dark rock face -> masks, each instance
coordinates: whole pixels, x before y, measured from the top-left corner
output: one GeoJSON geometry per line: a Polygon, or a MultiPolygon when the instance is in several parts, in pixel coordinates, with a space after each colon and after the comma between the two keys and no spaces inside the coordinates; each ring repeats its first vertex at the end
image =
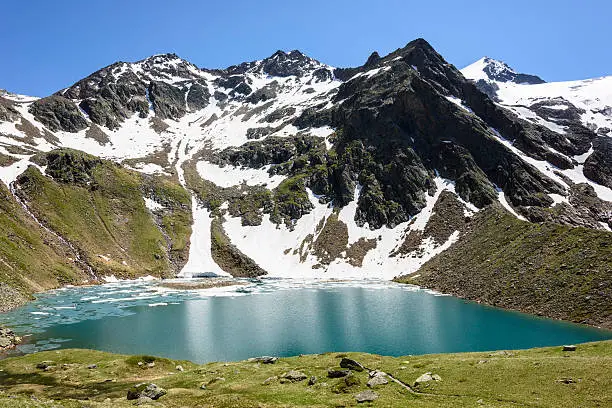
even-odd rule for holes
{"type": "MultiPolygon", "coordinates": [[[[340,87],[335,100],[346,100],[333,113],[333,126],[342,130],[338,139],[338,150],[349,140],[359,140],[377,165],[379,172],[360,169],[359,181],[363,186],[358,212],[361,219],[375,226],[386,224],[392,226],[417,213],[424,204],[424,193],[432,187],[432,170],[437,169],[444,176],[458,180],[458,192],[477,206],[482,206],[491,202],[495,197],[491,181],[505,190],[514,204],[546,206],[553,202],[544,193],[561,193],[563,188],[520,159],[496,140],[496,135],[482,120],[496,119],[503,129],[513,130],[515,134],[527,133],[526,125],[494,104],[472,84],[465,81],[459,72],[446,62],[423,40],[416,41],[380,60],[386,69],[369,78],[363,76],[352,79],[340,87]],[[480,117],[466,113],[442,97],[449,94],[462,96],[480,117]]],[[[546,133],[544,129],[536,128],[532,132],[546,133]]]]}
{"type": "Polygon", "coordinates": [[[93,178],[92,171],[103,162],[100,159],[82,152],[66,149],[62,150],[54,150],[44,155],[43,161],[46,166],[46,174],[52,177],[59,182],[87,185],[93,178]]]}
{"type": "Polygon", "coordinates": [[[214,219],[211,225],[211,254],[216,263],[226,272],[235,277],[247,277],[252,278],[267,274],[267,272],[260,267],[250,258],[242,253],[238,248],[233,245],[224,230],[222,223],[219,219],[214,219]]]}
{"type": "Polygon", "coordinates": [[[197,82],[192,84],[188,91],[186,99],[187,105],[189,109],[193,111],[203,109],[207,107],[209,103],[210,94],[207,87],[203,84],[197,82]]]}
{"type": "Polygon", "coordinates": [[[605,136],[600,136],[594,141],[593,146],[594,152],[586,159],[584,166],[584,175],[599,184],[612,188],[612,138],[605,136]]]}
{"type": "Polygon", "coordinates": [[[277,96],[279,86],[277,82],[275,81],[268,85],[252,93],[246,100],[248,102],[254,104],[265,101],[273,99],[277,96]]]}
{"type": "Polygon", "coordinates": [[[494,101],[498,101],[497,92],[499,90],[499,86],[496,83],[483,80],[484,79],[479,79],[479,80],[475,82],[475,86],[482,92],[488,96],[488,97],[494,101]]]}
{"type": "Polygon", "coordinates": [[[32,104],[29,110],[32,115],[39,121],[53,131],[60,130],[75,133],[87,127],[87,122],[74,103],[70,100],[64,97],[58,95],[54,95],[49,97],[43,98],[36,101],[32,104]]]}
{"type": "Polygon", "coordinates": [[[0,96],[0,122],[6,122],[10,121],[12,122],[18,120],[19,114],[17,110],[13,107],[13,103],[11,101],[0,96]]]}
{"type": "Polygon", "coordinates": [[[149,97],[158,116],[163,119],[177,119],[185,115],[186,111],[185,100],[185,91],[164,82],[152,81],[149,87],[149,97]]]}
{"type": "Polygon", "coordinates": [[[147,116],[149,107],[146,98],[146,85],[134,73],[127,71],[119,76],[113,73],[120,69],[121,63],[117,63],[103,69],[78,82],[64,92],[63,96],[73,99],[82,99],[80,106],[89,116],[94,123],[115,130],[128,117],[137,112],[142,117],[147,116]]]}
{"type": "Polygon", "coordinates": [[[553,222],[559,224],[571,226],[581,226],[596,229],[601,228],[601,223],[606,224],[612,228],[612,202],[604,201],[598,198],[592,186],[586,183],[579,184],[573,184],[569,190],[568,203],[561,203],[556,205],[552,208],[532,207],[518,207],[517,211],[522,214],[530,221],[539,223],[544,222],[553,222]]]}

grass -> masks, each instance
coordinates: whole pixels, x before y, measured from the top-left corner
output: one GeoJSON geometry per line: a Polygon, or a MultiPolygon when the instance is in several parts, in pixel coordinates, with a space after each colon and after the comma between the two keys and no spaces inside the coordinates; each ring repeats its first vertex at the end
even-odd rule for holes
{"type": "Polygon", "coordinates": [[[41,222],[71,243],[99,276],[114,274],[119,277],[128,278],[150,274],[157,276],[172,276],[182,260],[186,260],[191,229],[191,208],[189,195],[178,183],[163,177],[144,176],[114,163],[68,149],[48,153],[46,157],[59,158],[56,167],[51,161],[47,170],[53,177],[44,176],[36,167],[29,167],[18,179],[20,187],[19,193],[27,202],[29,208],[41,222]],[[143,196],[148,196],[163,204],[165,209],[154,216],[146,207],[143,196]],[[179,259],[173,264],[170,260],[179,259]]]}
{"type": "Polygon", "coordinates": [[[30,293],[67,284],[77,284],[88,277],[70,258],[71,255],[57,238],[43,229],[27,214],[5,186],[0,182],[0,311],[4,311],[30,299],[30,293]]]}
{"type": "Polygon", "coordinates": [[[467,232],[457,243],[428,262],[415,274],[400,278],[400,282],[415,283],[447,293],[494,305],[565,320],[612,328],[612,288],[609,283],[612,272],[612,233],[579,227],[575,228],[552,223],[531,223],[519,220],[500,208],[490,207],[475,215],[467,226],[467,232]]]}
{"type": "Polygon", "coordinates": [[[148,356],[124,356],[87,350],[64,350],[44,352],[0,361],[0,407],[50,406],[81,407],[131,407],[134,402],[125,400],[129,386],[145,381],[155,383],[169,392],[155,404],[166,407],[288,407],[292,406],[335,407],[357,406],[354,395],[367,389],[368,373],[355,371],[353,385],[347,386],[343,379],[329,379],[326,375],[328,368],[339,368],[340,357],[345,355],[360,362],[370,369],[379,369],[410,385],[423,373],[430,372],[440,375],[442,380],[421,385],[412,392],[394,382],[376,387],[379,399],[365,406],[393,407],[605,407],[612,405],[612,341],[581,344],[575,352],[563,352],[560,347],[543,348],[508,352],[489,352],[412,356],[396,358],[360,353],[310,355],[280,359],[276,364],[267,365],[248,361],[199,365],[184,361],[176,361],[148,356]],[[317,376],[316,384],[308,387],[307,380],[288,384],[275,379],[264,382],[271,377],[279,377],[290,370],[298,370],[309,376],[317,376]],[[38,370],[35,365],[43,361],[53,361],[50,371],[38,370]],[[145,368],[147,362],[155,362],[154,368],[145,368]],[[180,373],[175,367],[179,364],[186,370],[180,373]],[[89,364],[96,364],[98,368],[88,369],[89,364]]]}

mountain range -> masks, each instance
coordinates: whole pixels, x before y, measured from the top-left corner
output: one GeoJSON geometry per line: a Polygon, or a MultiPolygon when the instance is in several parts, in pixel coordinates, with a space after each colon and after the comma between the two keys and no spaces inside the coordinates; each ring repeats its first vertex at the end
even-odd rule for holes
{"type": "Polygon", "coordinates": [[[518,73],[503,62],[486,57],[459,71],[421,38],[383,57],[374,51],[360,67],[334,68],[295,50],[218,70],[200,68],[174,54],[156,55],[135,63],[117,62],[48,97],[40,98],[0,93],[0,191],[4,197],[0,215],[0,296],[10,306],[24,302],[33,292],[62,285],[150,275],[163,277],[217,275],[305,278],[396,278],[493,304],[595,324],[612,325],[609,301],[612,245],[612,77],[549,84],[537,76],[518,73]],[[541,288],[542,279],[549,288],[567,287],[549,292],[541,288]]]}

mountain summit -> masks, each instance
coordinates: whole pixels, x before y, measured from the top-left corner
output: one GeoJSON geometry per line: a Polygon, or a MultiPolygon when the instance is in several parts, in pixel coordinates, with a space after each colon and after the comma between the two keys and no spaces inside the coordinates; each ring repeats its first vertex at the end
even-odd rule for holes
{"type": "Polygon", "coordinates": [[[487,80],[503,82],[511,82],[519,84],[538,84],[546,82],[539,77],[534,75],[519,73],[517,72],[504,62],[487,57],[483,57],[477,61],[461,70],[461,71],[465,77],[476,81],[481,80],[487,80]]]}

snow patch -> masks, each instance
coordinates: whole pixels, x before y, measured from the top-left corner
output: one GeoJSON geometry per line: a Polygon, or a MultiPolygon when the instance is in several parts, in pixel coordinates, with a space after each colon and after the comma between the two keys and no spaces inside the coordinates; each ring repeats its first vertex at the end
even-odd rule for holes
{"type": "Polygon", "coordinates": [[[199,161],[196,166],[198,173],[203,179],[211,181],[221,187],[231,187],[245,183],[250,186],[265,185],[269,189],[274,189],[287,177],[280,175],[275,175],[271,176],[268,172],[270,165],[262,167],[258,169],[237,167],[228,165],[221,167],[215,164],[203,161],[199,161]]]}

